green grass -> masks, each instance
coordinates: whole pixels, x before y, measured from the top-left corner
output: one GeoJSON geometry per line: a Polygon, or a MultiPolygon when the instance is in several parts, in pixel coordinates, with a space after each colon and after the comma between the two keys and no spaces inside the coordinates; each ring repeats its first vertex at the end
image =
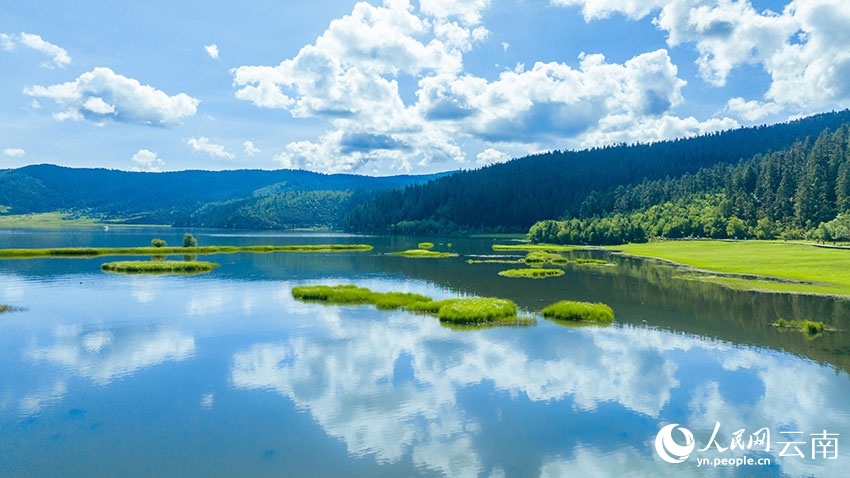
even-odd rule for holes
{"type": "Polygon", "coordinates": [[[568,264],[568,259],[560,255],[546,251],[530,251],[527,255],[523,262],[530,265],[533,264],[543,264],[547,263],[556,264],[568,264]]]}
{"type": "Polygon", "coordinates": [[[162,274],[185,273],[193,274],[209,272],[220,266],[219,264],[199,261],[120,261],[105,263],[102,266],[102,270],[106,272],[111,272],[129,274],[162,274]]]}
{"type": "Polygon", "coordinates": [[[614,313],[610,306],[599,303],[593,303],[569,301],[560,301],[543,309],[542,313],[544,317],[557,320],[589,322],[608,324],[612,322],[614,317],[614,313]]]}
{"type": "Polygon", "coordinates": [[[602,259],[590,259],[581,258],[574,260],[577,265],[601,266],[605,266],[614,265],[614,264],[602,259]]]}
{"type": "Polygon", "coordinates": [[[216,254],[245,252],[254,253],[295,252],[333,252],[366,251],[372,250],[372,245],[352,244],[327,244],[323,245],[280,245],[236,246],[156,247],[92,248],[0,249],[0,259],[16,259],[58,257],[84,257],[130,255],[142,255],[205,254],[216,254]]]}
{"type": "Polygon", "coordinates": [[[814,247],[806,244],[771,241],[740,241],[736,242],[701,240],[697,241],[664,241],[618,246],[612,248],[631,255],[657,258],[689,266],[710,273],[689,278],[722,284],[735,289],[846,296],[850,294],[850,251],[846,250],[814,247]]]}
{"type": "Polygon", "coordinates": [[[4,215],[0,216],[0,228],[54,229],[59,229],[69,227],[101,227],[111,225],[120,225],[123,227],[171,227],[167,225],[150,225],[124,224],[118,220],[104,221],[96,218],[86,217],[73,217],[67,213],[57,212],[49,212],[45,213],[22,214],[16,215],[4,215]]]}
{"type": "Polygon", "coordinates": [[[522,244],[514,245],[495,244],[491,247],[495,251],[546,251],[550,252],[569,251],[583,249],[578,246],[556,245],[548,244],[522,244]]]}
{"type": "Polygon", "coordinates": [[[456,298],[434,301],[429,297],[413,293],[391,292],[374,292],[369,289],[349,284],[329,286],[325,285],[297,286],[292,288],[292,296],[298,300],[319,302],[338,305],[373,305],[377,308],[387,310],[402,309],[414,312],[436,315],[441,321],[456,324],[489,325],[529,325],[534,323],[534,319],[516,317],[516,305],[511,301],[505,299],[487,298],[456,298]]]}
{"type": "Polygon", "coordinates": [[[396,292],[383,293],[379,292],[374,292],[369,289],[348,284],[331,286],[322,285],[310,286],[295,286],[291,291],[294,298],[307,301],[316,301],[341,305],[373,305],[381,309],[398,309],[415,302],[430,302],[431,298],[419,294],[396,292]]]}
{"type": "Polygon", "coordinates": [[[434,246],[434,244],[430,242],[422,242],[418,244],[418,248],[421,249],[432,249],[434,246]]]}
{"type": "Polygon", "coordinates": [[[558,269],[530,268],[524,268],[522,269],[511,269],[499,272],[500,276],[512,278],[522,278],[543,279],[545,278],[561,276],[565,274],[564,270],[558,269]]]}
{"type": "Polygon", "coordinates": [[[471,259],[467,260],[467,264],[487,264],[491,263],[508,264],[521,264],[525,262],[521,259],[494,259],[476,260],[471,259]]]}
{"type": "Polygon", "coordinates": [[[814,336],[822,334],[825,331],[829,331],[834,330],[827,327],[821,322],[817,322],[808,320],[790,321],[780,318],[778,322],[772,325],[782,328],[788,328],[800,331],[810,336],[814,336]]]}
{"type": "Polygon", "coordinates": [[[512,323],[517,321],[517,309],[515,303],[507,299],[491,298],[464,298],[450,302],[439,309],[438,318],[442,321],[457,324],[471,324],[512,323]]]}
{"type": "Polygon", "coordinates": [[[396,255],[404,257],[413,258],[439,258],[458,257],[457,253],[442,252],[426,250],[422,249],[413,249],[399,252],[389,253],[392,255],[396,255]]]}

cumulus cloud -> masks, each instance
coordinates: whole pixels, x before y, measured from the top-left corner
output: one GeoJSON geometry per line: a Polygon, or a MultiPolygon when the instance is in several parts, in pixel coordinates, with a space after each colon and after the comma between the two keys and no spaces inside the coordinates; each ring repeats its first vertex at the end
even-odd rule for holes
{"type": "Polygon", "coordinates": [[[22,46],[39,52],[51,57],[51,61],[42,65],[48,67],[65,67],[73,61],[67,51],[59,46],[46,41],[39,35],[21,32],[20,34],[0,34],[0,47],[7,51],[12,51],[18,46],[22,46]]]}
{"type": "Polygon", "coordinates": [[[20,157],[24,156],[27,152],[23,149],[19,148],[7,148],[3,149],[3,151],[4,156],[15,157],[20,157]]]}
{"type": "MultiPolygon", "coordinates": [[[[685,84],[666,50],[643,53],[621,64],[608,62],[601,54],[581,54],[578,69],[560,62],[536,63],[527,71],[521,64],[491,81],[464,71],[463,56],[490,35],[480,21],[490,1],[476,0],[453,2],[439,0],[421,1],[418,12],[407,0],[386,0],[381,7],[359,2],[350,14],[332,22],[315,43],[302,48],[297,55],[274,66],[243,66],[232,70],[237,97],[261,107],[283,109],[298,118],[318,118],[326,121],[330,128],[318,138],[289,143],[275,158],[282,166],[328,171],[355,171],[375,162],[384,169],[409,170],[414,167],[443,162],[464,163],[467,157],[459,145],[466,137],[485,142],[485,149],[502,144],[525,144],[531,149],[572,146],[611,139],[631,132],[641,140],[665,139],[675,132],[672,110],[683,102],[682,89],[685,84]],[[403,75],[416,79],[415,101],[402,99],[398,78],[403,75]],[[654,120],[657,127],[644,131],[635,130],[654,120]],[[647,135],[657,131],[661,136],[647,135]]],[[[694,118],[680,119],[680,130],[705,131],[738,123],[720,120],[693,125],[694,118]]]]}
{"type": "Polygon", "coordinates": [[[748,65],[762,68],[770,77],[770,85],[761,99],[733,98],[725,110],[747,121],[755,121],[783,112],[787,115],[804,114],[850,106],[850,87],[846,80],[850,72],[850,13],[844,0],[795,0],[787,3],[781,11],[757,11],[749,0],[681,0],[665,1],[553,0],[551,4],[565,6],[580,6],[587,21],[619,13],[638,20],[656,12],[653,23],[667,34],[668,46],[693,45],[698,53],[697,64],[701,77],[710,84],[724,87],[729,77],[737,68],[748,65]]]}
{"type": "Polygon", "coordinates": [[[509,155],[501,151],[497,150],[493,148],[488,148],[483,151],[477,155],[477,163],[481,165],[486,165],[505,162],[511,159],[509,155]]]}
{"type": "Polygon", "coordinates": [[[251,157],[261,152],[261,149],[257,148],[252,141],[247,140],[243,142],[243,147],[245,155],[251,157]]]}
{"type": "Polygon", "coordinates": [[[157,153],[146,149],[141,149],[130,159],[134,164],[132,171],[143,172],[159,172],[161,167],[165,165],[164,161],[158,157],[157,153]]]}
{"type": "Polygon", "coordinates": [[[205,137],[201,137],[197,138],[191,138],[185,142],[195,151],[203,153],[215,158],[226,159],[234,159],[235,155],[227,151],[223,145],[211,143],[209,139],[205,137]]]}
{"type": "Polygon", "coordinates": [[[98,67],[91,71],[83,74],[74,81],[50,86],[31,86],[24,89],[25,95],[52,99],[65,110],[53,116],[57,119],[87,120],[97,123],[113,121],[152,126],[166,126],[177,123],[181,119],[195,114],[200,101],[183,93],[171,96],[148,85],[143,85],[138,81],[115,73],[109,68],[98,67]]]}
{"type": "Polygon", "coordinates": [[[212,44],[210,45],[205,45],[204,48],[209,57],[213,59],[219,59],[219,50],[217,45],[216,44],[212,44]]]}

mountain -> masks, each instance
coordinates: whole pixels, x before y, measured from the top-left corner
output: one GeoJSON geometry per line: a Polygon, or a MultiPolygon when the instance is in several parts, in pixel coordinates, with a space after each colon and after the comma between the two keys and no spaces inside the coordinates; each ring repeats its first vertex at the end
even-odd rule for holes
{"type": "Polygon", "coordinates": [[[814,116],[776,125],[743,128],[691,138],[645,144],[622,145],[579,151],[556,151],[526,157],[472,171],[463,171],[378,194],[355,207],[346,219],[346,230],[360,232],[441,233],[464,231],[497,231],[524,232],[541,220],[601,217],[612,213],[617,194],[625,188],[649,181],[680,177],[722,164],[733,165],[757,155],[786,150],[796,143],[818,137],[824,130],[836,130],[850,121],[850,110],[814,116]]]}
{"type": "Polygon", "coordinates": [[[0,209],[12,214],[64,211],[109,219],[122,219],[132,223],[148,223],[205,226],[267,228],[274,227],[290,227],[339,226],[344,215],[353,205],[353,201],[362,201],[375,191],[405,186],[432,179],[436,176],[410,176],[374,177],[343,174],[331,175],[295,170],[182,171],[178,172],[148,173],[100,169],[80,169],[44,164],[0,171],[0,209]]]}

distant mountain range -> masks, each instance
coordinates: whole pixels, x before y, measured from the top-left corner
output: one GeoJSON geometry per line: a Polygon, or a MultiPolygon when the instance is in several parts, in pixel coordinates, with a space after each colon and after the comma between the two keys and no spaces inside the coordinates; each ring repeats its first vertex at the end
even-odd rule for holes
{"type": "Polygon", "coordinates": [[[330,175],[294,170],[193,171],[148,173],[38,165],[0,171],[0,213],[15,214],[62,211],[76,215],[138,223],[204,227],[279,229],[324,227],[354,232],[431,234],[477,232],[526,232],[539,221],[550,221],[532,231],[543,241],[616,242],[646,235],[705,235],[713,237],[793,237],[812,234],[819,225],[850,209],[850,109],[773,125],[737,129],[698,137],[645,144],[619,145],[580,151],[555,151],[521,158],[475,170],[424,176],[375,177],[341,174],[330,175]],[[696,222],[691,216],[708,209],[715,211],[696,222]]]}
{"type": "Polygon", "coordinates": [[[373,192],[424,182],[437,176],[410,176],[374,177],[343,174],[329,175],[296,170],[183,171],[179,172],[147,173],[100,169],[80,169],[44,164],[0,171],[0,208],[7,214],[20,214],[61,211],[75,215],[125,220],[129,223],[169,224],[191,226],[249,228],[295,228],[318,227],[339,228],[347,212],[360,201],[367,199],[373,192]]]}

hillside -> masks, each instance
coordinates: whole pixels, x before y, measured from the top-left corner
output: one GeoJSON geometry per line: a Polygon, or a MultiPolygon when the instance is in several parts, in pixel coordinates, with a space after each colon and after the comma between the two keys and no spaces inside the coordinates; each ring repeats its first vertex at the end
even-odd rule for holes
{"type": "Polygon", "coordinates": [[[417,184],[381,193],[354,208],[345,221],[349,231],[429,233],[468,231],[499,231],[526,232],[535,222],[549,219],[601,217],[613,213],[614,198],[625,188],[649,181],[680,177],[722,164],[733,165],[757,155],[786,150],[797,142],[805,142],[807,138],[817,138],[825,129],[835,130],[850,121],[850,110],[814,116],[778,125],[744,128],[692,138],[647,144],[623,145],[573,152],[556,151],[522,158],[472,171],[460,172],[431,180],[426,184],[417,184]]]}
{"type": "Polygon", "coordinates": [[[187,171],[156,173],[131,172],[102,169],[77,169],[44,164],[0,171],[0,205],[7,215],[59,211],[110,219],[123,219],[133,223],[147,223],[254,228],[289,227],[339,226],[344,215],[353,205],[352,201],[365,199],[369,193],[383,189],[400,187],[428,180],[434,176],[409,176],[375,177],[339,174],[330,175],[294,170],[187,171]],[[323,205],[332,203],[336,205],[329,213],[323,205]],[[265,220],[257,221],[256,216],[264,216],[265,220]],[[276,215],[288,215],[280,220],[276,215]]]}

